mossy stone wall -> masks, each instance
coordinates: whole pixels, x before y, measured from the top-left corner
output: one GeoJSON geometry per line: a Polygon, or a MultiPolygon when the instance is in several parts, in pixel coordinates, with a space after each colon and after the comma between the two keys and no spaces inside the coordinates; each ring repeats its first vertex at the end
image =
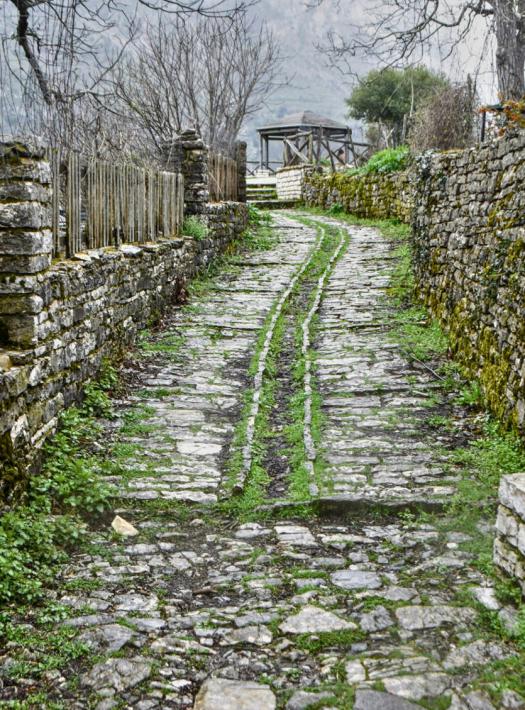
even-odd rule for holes
{"type": "Polygon", "coordinates": [[[407,171],[398,173],[372,174],[360,176],[353,176],[342,173],[333,173],[329,175],[315,173],[305,177],[304,194],[304,201],[307,206],[329,209],[335,206],[340,206],[347,212],[360,217],[379,219],[398,219],[404,222],[410,222],[413,199],[413,188],[407,171]]]}
{"type": "Polygon", "coordinates": [[[417,289],[423,300],[448,331],[454,353],[472,376],[479,378],[487,404],[496,416],[525,433],[525,131],[519,131],[476,148],[418,158],[415,176],[415,207],[413,221],[413,248],[417,289]]]}

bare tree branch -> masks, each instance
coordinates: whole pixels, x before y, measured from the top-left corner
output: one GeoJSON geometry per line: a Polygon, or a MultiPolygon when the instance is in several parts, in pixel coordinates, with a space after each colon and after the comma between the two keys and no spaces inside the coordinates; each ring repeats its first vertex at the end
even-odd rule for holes
{"type": "Polygon", "coordinates": [[[134,56],[119,66],[114,76],[114,91],[124,114],[128,115],[130,121],[137,122],[156,150],[160,152],[165,141],[189,126],[195,127],[209,144],[226,151],[230,150],[244,120],[258,110],[276,85],[277,72],[280,65],[280,52],[273,37],[264,26],[258,27],[248,21],[245,13],[231,19],[218,18],[189,21],[179,18],[168,26],[159,19],[156,25],[149,27],[134,56]]]}
{"type": "MultiPolygon", "coordinates": [[[[470,35],[482,26],[495,35],[497,41],[496,62],[500,92],[504,98],[521,98],[525,92],[524,68],[525,64],[525,0],[477,0],[473,2],[463,2],[459,0],[387,0],[367,8],[367,21],[361,24],[350,23],[347,34],[332,30],[324,50],[335,64],[344,65],[351,70],[352,58],[360,54],[371,56],[387,65],[420,61],[432,43],[440,39],[443,59],[448,58],[457,47],[465,43],[470,35]]],[[[340,11],[350,6],[349,0],[333,0],[340,11]]],[[[309,7],[317,7],[328,0],[310,0],[309,7]]]]}
{"type": "MultiPolygon", "coordinates": [[[[2,86],[2,101],[11,90],[13,106],[20,100],[27,101],[24,119],[30,122],[36,131],[66,142],[73,141],[75,104],[83,101],[82,114],[85,110],[89,99],[96,109],[95,96],[105,91],[103,85],[108,75],[122,58],[125,50],[137,31],[136,19],[138,8],[143,7],[143,13],[171,13],[170,17],[184,18],[197,17],[233,22],[258,0],[136,0],[131,4],[117,0],[3,0],[4,21],[0,36],[4,57],[7,63],[9,83],[2,86]]],[[[13,119],[11,114],[9,127],[13,129],[13,119]]]]}

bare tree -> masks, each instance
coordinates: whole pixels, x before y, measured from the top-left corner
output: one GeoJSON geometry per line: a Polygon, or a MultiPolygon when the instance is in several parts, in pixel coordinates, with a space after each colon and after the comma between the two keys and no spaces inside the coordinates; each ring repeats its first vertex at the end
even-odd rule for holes
{"type": "MultiPolygon", "coordinates": [[[[342,36],[340,32],[330,32],[327,51],[335,61],[349,59],[361,52],[376,57],[388,64],[418,60],[432,42],[439,39],[445,56],[449,56],[455,48],[467,41],[468,37],[483,25],[488,33],[493,33],[496,39],[496,62],[499,90],[502,99],[520,99],[525,93],[525,0],[474,0],[467,2],[460,0],[384,0],[372,7],[367,6],[367,21],[359,26],[350,27],[350,37],[342,36]]],[[[341,10],[349,0],[335,0],[341,10]]],[[[311,5],[319,5],[327,0],[311,0],[311,5]]]]}
{"type": "Polygon", "coordinates": [[[189,126],[196,128],[209,144],[224,151],[229,151],[240,130],[243,121],[258,110],[274,87],[280,63],[279,49],[272,35],[264,25],[260,26],[248,20],[245,13],[239,13],[233,18],[210,18],[191,21],[178,18],[168,25],[159,18],[157,24],[149,27],[133,56],[119,66],[115,72],[115,93],[123,114],[140,126],[151,145],[159,152],[165,141],[189,126]]]}
{"type": "Polygon", "coordinates": [[[476,95],[471,80],[464,84],[445,87],[428,99],[416,112],[411,122],[408,141],[412,150],[417,153],[430,149],[443,150],[459,149],[467,147],[473,143],[475,135],[476,95]]]}
{"type": "Polygon", "coordinates": [[[127,46],[135,35],[137,11],[142,5],[146,14],[161,12],[177,17],[197,16],[232,20],[256,0],[135,0],[131,3],[119,3],[112,0],[5,0],[1,5],[3,13],[3,28],[0,32],[3,60],[0,64],[1,100],[5,104],[10,93],[11,103],[23,117],[33,121],[31,127],[52,136],[59,135],[62,140],[70,144],[79,104],[84,104],[79,112],[84,113],[88,104],[93,111],[98,103],[105,103],[104,82],[121,58],[127,46]]]}

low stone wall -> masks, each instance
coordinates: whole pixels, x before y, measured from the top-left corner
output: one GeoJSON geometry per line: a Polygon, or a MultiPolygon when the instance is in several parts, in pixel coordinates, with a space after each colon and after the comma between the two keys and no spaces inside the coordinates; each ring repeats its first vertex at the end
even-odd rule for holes
{"type": "Polygon", "coordinates": [[[524,432],[525,424],[525,131],[472,149],[419,158],[415,179],[415,207],[413,238],[415,272],[418,292],[431,311],[443,324],[450,335],[451,345],[456,357],[472,375],[479,379],[488,405],[498,417],[524,432]]]}
{"type": "Polygon", "coordinates": [[[407,172],[355,176],[338,173],[327,175],[316,173],[310,175],[305,178],[304,194],[304,201],[307,206],[328,209],[335,206],[341,206],[344,211],[360,217],[378,219],[398,219],[404,222],[410,222],[413,200],[413,187],[407,172]]]}
{"type": "Polygon", "coordinates": [[[223,203],[208,205],[202,217],[209,225],[209,236],[199,240],[189,237],[166,239],[154,244],[127,245],[84,252],[73,259],[51,263],[51,238],[49,230],[49,169],[41,153],[19,149],[0,165],[0,334],[2,338],[0,353],[0,501],[10,501],[23,486],[28,472],[38,463],[38,451],[48,435],[56,426],[58,414],[77,399],[85,382],[96,374],[103,359],[131,343],[136,332],[160,314],[164,308],[175,300],[189,279],[213,260],[247,225],[247,209],[243,203],[223,203]]]}
{"type": "Polygon", "coordinates": [[[494,563],[509,576],[518,581],[525,596],[525,473],[502,476],[499,492],[499,498],[500,502],[496,524],[496,538],[494,544],[494,563]]]}
{"type": "Polygon", "coordinates": [[[289,167],[278,170],[276,176],[276,188],[278,199],[285,201],[302,200],[304,196],[305,182],[315,171],[314,166],[302,166],[298,167],[289,167]]]}

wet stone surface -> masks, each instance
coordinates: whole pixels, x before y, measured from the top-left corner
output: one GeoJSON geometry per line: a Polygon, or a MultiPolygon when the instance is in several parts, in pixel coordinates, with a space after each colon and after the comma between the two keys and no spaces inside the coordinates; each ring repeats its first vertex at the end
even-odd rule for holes
{"type": "MultiPolygon", "coordinates": [[[[472,686],[488,663],[514,656],[513,646],[484,638],[471,589],[484,607],[501,611],[488,581],[471,566],[458,541],[470,538],[449,528],[449,532],[367,504],[385,501],[408,504],[422,498],[439,501],[454,489],[454,479],[445,473],[443,451],[433,451],[431,436],[416,426],[433,385],[429,375],[407,364],[391,339],[382,291],[388,282],[389,245],[375,230],[349,227],[350,243],[329,279],[319,315],[316,368],[326,420],[321,453],[327,463],[320,495],[365,501],[359,512],[350,505],[335,516],[261,517],[245,523],[225,514],[217,501],[222,493],[229,449],[248,383],[249,361],[265,318],[315,244],[316,231],[282,215],[274,218],[280,242],[267,251],[239,257],[237,269],[219,274],[212,288],[170,316],[166,330],[151,336],[140,365],[132,367],[133,394],[119,404],[120,419],[107,436],[117,436],[124,453],[118,514],[136,530],[119,523],[127,538],[111,531],[92,534],[91,548],[72,559],[51,598],[71,610],[62,626],[79,630],[77,638],[89,646],[92,661],[25,685],[44,688],[63,707],[205,710],[302,710],[312,706],[364,710],[409,710],[448,698],[452,710],[494,709],[488,695],[472,686]],[[141,429],[115,434],[133,407],[146,407],[141,429]],[[157,352],[157,344],[166,338],[184,338],[184,348],[172,357],[157,352]]],[[[501,708],[525,707],[523,699],[507,691],[501,708]]],[[[10,666],[9,648],[0,655],[2,673],[10,666]]]]}

